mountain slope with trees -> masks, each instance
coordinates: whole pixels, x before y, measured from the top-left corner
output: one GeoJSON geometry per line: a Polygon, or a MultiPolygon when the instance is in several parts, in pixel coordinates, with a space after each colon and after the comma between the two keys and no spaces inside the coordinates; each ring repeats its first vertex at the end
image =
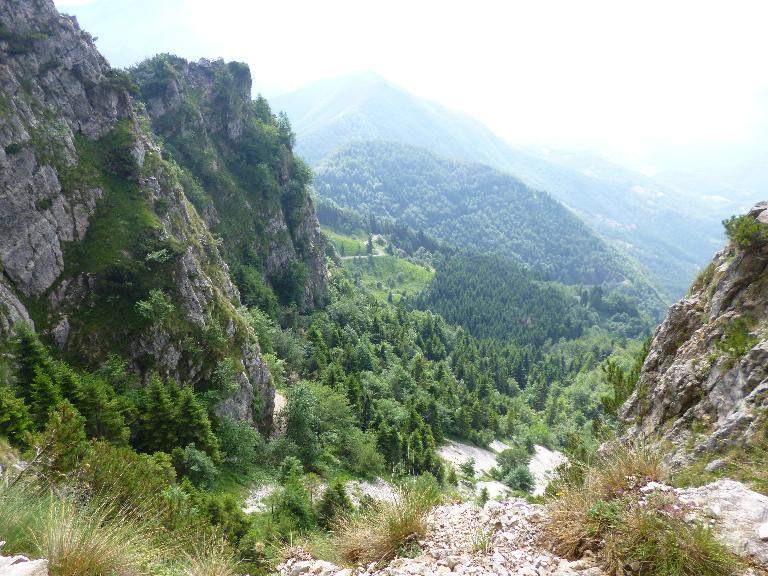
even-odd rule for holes
{"type": "Polygon", "coordinates": [[[373,73],[359,73],[335,79],[317,81],[293,92],[270,99],[276,109],[286,111],[292,119],[299,138],[298,152],[315,165],[352,143],[371,140],[390,141],[421,147],[452,159],[487,164],[517,177],[531,187],[546,191],[572,209],[591,226],[649,269],[670,298],[683,294],[699,268],[707,262],[722,240],[718,221],[740,207],[732,203],[719,205],[719,211],[709,211],[703,205],[708,203],[696,186],[690,189],[645,176],[601,159],[542,149],[516,147],[505,142],[477,120],[416,96],[373,73]]]}
{"type": "Polygon", "coordinates": [[[481,252],[491,252],[515,259],[537,272],[540,278],[572,284],[601,285],[620,288],[640,298],[649,309],[659,311],[664,304],[652,284],[636,266],[610,247],[569,211],[545,193],[531,189],[517,179],[483,165],[457,162],[433,154],[423,149],[393,143],[367,142],[351,146],[325,161],[317,170],[315,187],[319,195],[330,198],[341,205],[377,215],[395,218],[417,229],[421,229],[451,244],[481,252]]]}

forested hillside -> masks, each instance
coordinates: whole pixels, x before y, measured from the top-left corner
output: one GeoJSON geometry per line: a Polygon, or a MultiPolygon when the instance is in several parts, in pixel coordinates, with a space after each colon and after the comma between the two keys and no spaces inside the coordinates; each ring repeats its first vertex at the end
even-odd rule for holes
{"type": "Polygon", "coordinates": [[[318,168],[315,183],[318,194],[332,199],[343,206],[401,220],[412,227],[423,230],[454,245],[497,254],[520,261],[533,270],[542,279],[574,284],[618,287],[639,298],[648,309],[658,312],[663,305],[653,285],[635,265],[611,248],[570,212],[546,193],[530,189],[515,178],[482,165],[457,162],[440,157],[421,149],[392,143],[368,142],[351,146],[326,161],[318,168]]]}
{"type": "MultiPolygon", "coordinates": [[[[327,538],[327,528],[352,509],[342,481],[382,475],[400,485],[419,475],[421,484],[440,491],[455,482],[456,472],[438,457],[437,444],[449,435],[485,445],[501,436],[521,450],[523,467],[535,442],[561,447],[591,445],[612,418],[600,399],[612,389],[601,376],[600,362],[612,355],[630,358],[606,332],[587,333],[571,352],[477,338],[431,311],[411,309],[371,295],[333,261],[329,278],[325,256],[340,257],[324,244],[308,193],[309,170],[292,154],[293,136],[287,118],[273,115],[263,99],[249,100],[250,70],[242,64],[204,61],[194,64],[172,56],[157,56],[126,73],[112,69],[96,50],[92,37],[46,0],[0,4],[0,90],[1,276],[0,281],[0,515],[6,551],[49,558],[54,576],[97,574],[198,574],[203,569],[269,574],[282,548],[298,534],[327,538]],[[253,484],[266,481],[277,485],[265,511],[245,513],[242,494],[253,484]],[[59,546],[59,534],[73,534],[84,543],[78,556],[59,546]],[[288,400],[273,427],[275,388],[288,400]],[[335,486],[316,502],[309,488],[319,482],[335,486]],[[96,549],[98,537],[109,543],[96,549]]],[[[375,234],[392,236],[371,275],[399,275],[405,262],[422,271],[454,249],[392,220],[365,218],[365,267],[375,234]]],[[[362,219],[328,209],[354,226],[362,219]]],[[[526,488],[510,475],[509,486],[526,488]]]]}
{"type": "Polygon", "coordinates": [[[631,338],[643,336],[651,329],[651,319],[639,311],[634,301],[617,293],[604,295],[601,286],[577,288],[554,282],[545,282],[535,279],[532,274],[515,263],[498,256],[464,252],[442,260],[428,289],[414,299],[416,306],[439,313],[449,322],[466,326],[473,335],[482,338],[494,338],[539,346],[562,339],[570,340],[581,337],[593,326],[604,326],[610,334],[631,338]]]}

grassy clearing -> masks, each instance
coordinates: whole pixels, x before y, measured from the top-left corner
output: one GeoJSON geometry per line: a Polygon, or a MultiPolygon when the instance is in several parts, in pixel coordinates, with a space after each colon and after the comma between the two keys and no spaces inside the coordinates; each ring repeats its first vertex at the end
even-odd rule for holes
{"type": "Polygon", "coordinates": [[[367,239],[365,233],[361,231],[359,234],[353,236],[343,235],[334,231],[326,226],[321,226],[322,231],[334,246],[340,256],[353,256],[357,255],[364,256],[368,253],[366,245],[367,239]]]}
{"type": "Polygon", "coordinates": [[[344,261],[344,266],[350,273],[352,277],[359,280],[360,284],[368,290],[380,301],[387,301],[391,292],[394,303],[398,301],[404,296],[412,296],[422,291],[428,286],[432,279],[434,271],[400,258],[387,255],[368,259],[364,257],[344,261]]]}
{"type": "Polygon", "coordinates": [[[668,479],[659,453],[647,447],[637,446],[617,446],[587,466],[575,465],[554,484],[556,496],[548,505],[549,515],[545,526],[544,537],[555,553],[571,559],[581,558],[587,551],[596,553],[603,569],[609,574],[619,576],[626,574],[626,566],[634,566],[632,571],[649,576],[726,576],[734,573],[739,563],[714,537],[709,529],[699,524],[685,521],[684,507],[677,506],[675,494],[660,491],[644,494],[639,489],[652,481],[663,482],[668,479]]]}
{"type": "Polygon", "coordinates": [[[440,491],[434,486],[427,486],[414,483],[400,487],[393,501],[379,503],[355,515],[341,519],[331,538],[333,547],[341,558],[347,562],[357,564],[365,564],[373,562],[384,562],[398,555],[409,554],[417,544],[417,540],[426,533],[426,516],[433,506],[437,504],[440,498],[440,491]]]}

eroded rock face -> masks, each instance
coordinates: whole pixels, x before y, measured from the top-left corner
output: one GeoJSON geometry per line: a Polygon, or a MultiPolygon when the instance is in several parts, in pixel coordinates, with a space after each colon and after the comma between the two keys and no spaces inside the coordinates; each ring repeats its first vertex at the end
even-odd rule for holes
{"type": "Polygon", "coordinates": [[[0,192],[0,259],[4,273],[12,282],[15,289],[27,296],[37,296],[48,290],[63,270],[63,243],[82,239],[88,227],[88,218],[102,192],[98,189],[77,190],[68,195],[62,194],[58,171],[53,166],[74,166],[78,160],[74,142],[75,134],[80,133],[96,138],[109,132],[117,118],[124,117],[131,111],[127,95],[110,88],[111,68],[95,48],[90,35],[80,30],[74,20],[59,14],[48,0],[10,0],[0,5],[0,25],[9,32],[6,40],[0,41],[0,192]]]}
{"type": "MultiPolygon", "coordinates": [[[[0,337],[7,336],[18,322],[33,323],[23,301],[34,301],[38,309],[35,329],[48,333],[56,344],[97,366],[113,350],[128,358],[133,368],[148,378],[151,371],[193,386],[210,382],[218,361],[237,363],[237,392],[220,406],[221,413],[245,421],[255,420],[267,430],[271,425],[274,390],[254,332],[240,314],[240,297],[208,226],[185,197],[184,190],[163,161],[162,154],[133,96],[127,90],[126,78],[109,66],[74,18],[60,15],[51,0],[8,0],[0,4],[0,106],[0,337]],[[110,189],[94,184],[99,178],[88,175],[95,169],[84,160],[82,143],[114,135],[119,126],[130,140],[128,151],[137,167],[129,173],[115,172],[140,200],[145,219],[153,220],[149,240],[175,249],[157,256],[168,263],[158,273],[163,279],[157,283],[173,304],[174,322],[166,323],[150,318],[145,326],[126,328],[125,318],[110,313],[108,300],[99,301],[94,296],[104,282],[105,271],[87,271],[67,266],[72,249],[85,240],[110,189]],[[212,323],[218,324],[224,341],[214,346],[201,337],[212,323]],[[104,307],[97,325],[83,321],[81,311],[104,307]]],[[[215,128],[236,139],[240,130],[236,113],[215,128]]],[[[141,294],[119,293],[112,298],[130,298],[126,305],[130,311],[141,294]]],[[[250,97],[250,75],[239,89],[250,97]]],[[[136,259],[128,245],[121,254],[136,259]]],[[[204,218],[216,220],[214,208],[204,218]]]]}
{"type": "MultiPolygon", "coordinates": [[[[768,244],[760,243],[748,249],[731,244],[718,253],[692,289],[690,295],[671,307],[668,316],[657,330],[635,391],[621,410],[621,416],[627,427],[625,438],[653,439],[659,436],[673,445],[671,464],[680,465],[706,453],[744,444],[750,441],[764,421],[768,402],[768,340],[765,329],[768,325],[768,244]]],[[[761,203],[749,215],[759,220],[768,220],[768,204],[761,203]]]]}

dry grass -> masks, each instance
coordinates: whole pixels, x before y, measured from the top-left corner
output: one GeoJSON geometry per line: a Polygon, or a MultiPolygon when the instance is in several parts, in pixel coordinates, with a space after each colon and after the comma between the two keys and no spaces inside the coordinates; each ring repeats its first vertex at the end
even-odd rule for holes
{"type": "Polygon", "coordinates": [[[230,549],[223,540],[215,539],[216,540],[202,541],[199,553],[194,556],[189,556],[187,560],[184,572],[185,576],[237,576],[239,563],[230,549]]]}
{"type": "Polygon", "coordinates": [[[439,499],[439,493],[434,487],[411,485],[407,485],[398,489],[395,499],[391,502],[383,502],[368,510],[341,520],[334,531],[332,541],[340,556],[347,562],[364,564],[389,560],[416,543],[417,539],[424,535],[426,530],[426,516],[439,499]]]}
{"type": "Polygon", "coordinates": [[[734,573],[737,562],[714,537],[709,530],[695,523],[685,522],[685,511],[675,503],[675,495],[660,493],[645,496],[639,489],[651,481],[664,482],[667,478],[660,453],[646,446],[623,446],[617,445],[588,465],[564,474],[558,483],[556,496],[548,505],[548,517],[544,527],[544,536],[550,548],[559,555],[572,559],[581,558],[587,550],[597,553],[602,567],[609,575],[624,576],[628,564],[645,576],[726,576],[734,573]]]}
{"type": "Polygon", "coordinates": [[[114,509],[107,504],[92,502],[80,502],[72,495],[50,500],[50,507],[39,532],[35,534],[36,550],[40,556],[48,559],[51,576],[100,576],[107,574],[118,576],[138,576],[151,573],[149,569],[152,563],[164,558],[168,550],[157,545],[157,536],[151,525],[114,509]]]}

